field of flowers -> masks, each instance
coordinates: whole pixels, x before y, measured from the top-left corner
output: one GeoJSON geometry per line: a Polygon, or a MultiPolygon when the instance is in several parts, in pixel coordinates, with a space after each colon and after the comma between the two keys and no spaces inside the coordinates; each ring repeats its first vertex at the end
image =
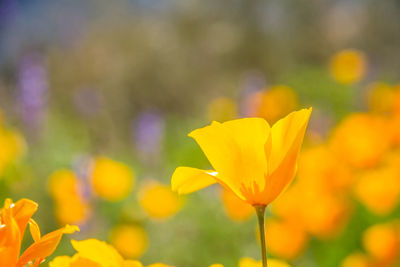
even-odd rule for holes
{"type": "Polygon", "coordinates": [[[294,267],[399,267],[400,261],[400,39],[398,28],[400,7],[395,0],[382,4],[372,1],[312,1],[300,4],[295,1],[177,1],[87,1],[83,3],[0,0],[0,267],[48,266],[53,267],[224,267],[294,267]]]}

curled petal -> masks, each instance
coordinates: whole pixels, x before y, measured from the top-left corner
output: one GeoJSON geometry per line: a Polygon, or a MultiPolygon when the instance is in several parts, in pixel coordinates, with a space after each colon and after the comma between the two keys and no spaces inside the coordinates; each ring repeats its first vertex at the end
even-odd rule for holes
{"type": "Polygon", "coordinates": [[[216,177],[217,173],[211,170],[203,170],[194,168],[186,167],[178,167],[173,174],[171,180],[172,190],[177,192],[180,194],[186,194],[194,192],[204,188],[213,184],[217,182],[216,177]]]}

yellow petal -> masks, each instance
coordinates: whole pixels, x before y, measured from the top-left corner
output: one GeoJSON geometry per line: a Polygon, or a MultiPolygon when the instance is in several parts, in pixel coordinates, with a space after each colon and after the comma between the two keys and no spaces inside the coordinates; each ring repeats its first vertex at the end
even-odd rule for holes
{"type": "Polygon", "coordinates": [[[312,109],[310,108],[290,113],[288,116],[280,120],[272,127],[271,134],[271,138],[266,145],[265,150],[268,159],[269,169],[269,174],[266,181],[267,185],[263,194],[263,204],[267,205],[276,198],[293,179],[297,168],[297,159],[312,109]]]}
{"type": "Polygon", "coordinates": [[[216,172],[209,170],[202,170],[194,168],[186,167],[178,167],[174,172],[172,176],[171,182],[172,190],[180,194],[187,194],[204,188],[217,182],[215,178],[216,172]]]}
{"type": "Polygon", "coordinates": [[[86,239],[88,240],[78,241],[72,240],[71,243],[74,248],[78,251],[80,257],[90,260],[97,263],[101,266],[114,267],[120,267],[123,262],[122,256],[118,253],[116,249],[104,242],[96,239],[86,239]]]}
{"type": "Polygon", "coordinates": [[[38,242],[40,240],[41,236],[40,229],[37,223],[32,219],[30,219],[29,222],[29,227],[31,235],[34,241],[34,242],[38,242]]]}
{"type": "Polygon", "coordinates": [[[25,266],[28,262],[45,258],[53,253],[60,241],[63,234],[70,234],[80,230],[77,226],[73,226],[67,225],[67,226],[52,232],[45,235],[38,241],[29,246],[21,256],[16,266],[16,267],[20,267],[25,266]]]}
{"type": "Polygon", "coordinates": [[[222,123],[214,122],[209,126],[194,131],[189,134],[190,137],[194,138],[201,148],[212,165],[218,173],[218,180],[222,182],[241,198],[245,200],[245,198],[241,191],[245,186],[247,190],[255,191],[259,191],[263,189],[265,185],[265,181],[264,176],[267,172],[267,163],[264,151],[264,146],[268,138],[270,132],[270,128],[268,124],[264,119],[258,118],[245,118],[222,123]]]}

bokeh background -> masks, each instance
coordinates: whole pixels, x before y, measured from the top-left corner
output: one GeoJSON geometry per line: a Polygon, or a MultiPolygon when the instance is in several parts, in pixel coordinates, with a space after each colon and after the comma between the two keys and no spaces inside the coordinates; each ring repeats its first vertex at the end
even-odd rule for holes
{"type": "MultiPolygon", "coordinates": [[[[247,116],[260,116],[272,123],[293,110],[313,106],[313,111],[303,151],[300,156],[298,177],[292,187],[268,210],[267,241],[271,256],[289,261],[294,267],[379,266],[399,266],[400,236],[399,216],[400,180],[400,40],[400,1],[330,0],[294,1],[290,0],[158,0],[121,0],[49,1],[1,0],[0,6],[0,201],[10,196],[15,200],[25,197],[35,200],[40,206],[35,216],[43,232],[48,232],[66,223],[77,224],[82,230],[72,238],[81,239],[93,237],[110,242],[127,258],[139,259],[147,264],[158,261],[180,267],[203,267],[217,262],[236,267],[240,257],[260,258],[256,236],[256,220],[251,209],[217,185],[188,196],[178,196],[169,189],[171,174],[177,166],[208,168],[209,164],[199,148],[187,135],[191,130],[207,125],[212,120],[222,121],[247,116]]],[[[72,255],[73,250],[67,237],[53,255],[72,255]]]]}

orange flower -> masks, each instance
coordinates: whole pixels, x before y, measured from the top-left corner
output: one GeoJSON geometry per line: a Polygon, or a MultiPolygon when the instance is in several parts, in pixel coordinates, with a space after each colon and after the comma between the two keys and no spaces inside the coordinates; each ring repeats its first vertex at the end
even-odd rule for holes
{"type": "Polygon", "coordinates": [[[32,266],[37,266],[45,260],[45,258],[52,254],[60,241],[63,234],[66,233],[74,233],[75,231],[79,231],[79,227],[66,225],[66,226],[41,237],[39,227],[31,217],[37,209],[38,205],[33,201],[26,199],[22,199],[13,204],[12,199],[6,199],[4,206],[1,210],[0,225],[0,266],[14,267],[22,267],[32,263],[32,266]],[[25,229],[28,223],[34,243],[30,246],[20,255],[21,243],[25,229]]]}
{"type": "Polygon", "coordinates": [[[299,225],[289,221],[281,221],[274,219],[268,219],[266,223],[267,241],[267,247],[270,252],[274,255],[280,258],[287,259],[292,259],[298,256],[302,252],[306,245],[307,241],[307,234],[303,228],[299,225]]]}
{"type": "Polygon", "coordinates": [[[359,168],[371,167],[377,164],[381,158],[391,145],[392,134],[388,130],[388,126],[386,121],[379,117],[363,113],[359,113],[350,115],[339,124],[333,132],[330,142],[331,149],[336,153],[338,157],[344,159],[353,166],[359,168]]]}
{"type": "Polygon", "coordinates": [[[271,127],[263,118],[247,118],[229,121],[224,123],[213,122],[210,126],[195,130],[189,134],[199,144],[215,170],[203,170],[186,167],[180,167],[176,169],[172,177],[172,189],[182,194],[196,191],[217,182],[234,192],[238,197],[252,205],[266,206],[273,201],[292,180],[295,176],[298,155],[311,112],[311,108],[291,113],[271,127]]]}

